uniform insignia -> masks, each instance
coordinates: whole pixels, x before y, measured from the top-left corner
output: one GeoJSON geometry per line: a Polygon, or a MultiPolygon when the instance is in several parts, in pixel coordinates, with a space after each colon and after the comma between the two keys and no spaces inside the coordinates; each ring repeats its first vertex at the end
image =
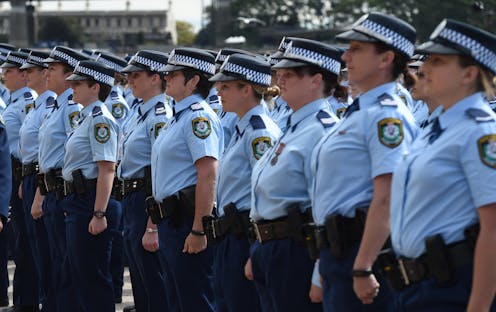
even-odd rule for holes
{"type": "Polygon", "coordinates": [[[156,123],[154,127],[154,137],[157,138],[163,128],[165,127],[166,123],[164,122],[159,122],[161,123],[156,123]]]}
{"type": "Polygon", "coordinates": [[[397,106],[397,103],[394,98],[390,95],[386,93],[384,93],[378,98],[381,105],[386,106],[397,106]]]}
{"type": "Polygon", "coordinates": [[[332,118],[330,114],[323,110],[321,110],[316,116],[319,121],[321,122],[325,129],[333,126],[335,124],[335,120],[332,118]]]}
{"type": "Polygon", "coordinates": [[[73,101],[73,96],[74,95],[70,94],[67,99],[68,103],[68,105],[76,105],[79,104],[73,101]]]}
{"type": "Polygon", "coordinates": [[[166,109],[164,103],[160,102],[158,102],[155,106],[155,114],[157,115],[161,115],[166,114],[166,109]]]}
{"type": "Polygon", "coordinates": [[[285,143],[280,143],[277,148],[276,153],[275,151],[275,155],[271,160],[271,165],[273,166],[277,163],[279,155],[280,155],[285,147],[285,143]]]}
{"type": "Polygon", "coordinates": [[[25,105],[25,112],[26,116],[32,109],[34,109],[35,106],[34,103],[30,103],[30,104],[25,105]]]}
{"type": "Polygon", "coordinates": [[[466,114],[472,118],[476,121],[480,123],[481,122],[485,122],[492,121],[494,118],[487,112],[481,109],[473,108],[471,108],[466,110],[466,114]]]}
{"type": "Polygon", "coordinates": [[[102,110],[100,106],[95,106],[92,111],[92,117],[96,117],[101,115],[103,114],[102,110]]]}
{"type": "Polygon", "coordinates": [[[396,147],[401,144],[404,136],[403,131],[402,120],[395,118],[385,118],[378,122],[378,133],[380,142],[384,145],[388,147],[392,148],[396,147]]]}
{"type": "Polygon", "coordinates": [[[266,127],[264,122],[262,118],[258,115],[253,115],[252,117],[251,115],[250,121],[249,121],[253,129],[265,129],[266,127]]]}
{"type": "Polygon", "coordinates": [[[203,110],[203,108],[201,104],[199,103],[194,103],[196,104],[192,104],[190,107],[190,109],[194,111],[203,110]]]}
{"type": "Polygon", "coordinates": [[[342,117],[344,114],[346,110],[346,107],[341,107],[343,108],[340,108],[336,110],[336,114],[338,118],[342,118],[342,117]]]}
{"type": "Polygon", "coordinates": [[[197,117],[199,118],[195,118],[192,122],[193,132],[198,138],[204,139],[208,137],[210,135],[211,131],[211,126],[210,121],[208,118],[202,117],[197,117]]]}
{"type": "Polygon", "coordinates": [[[104,123],[97,123],[94,128],[94,136],[98,143],[105,143],[109,140],[110,136],[110,129],[108,124],[104,123]]]}
{"type": "Polygon", "coordinates": [[[33,101],[34,99],[33,95],[29,92],[25,92],[24,94],[24,98],[26,102],[33,101]]]}
{"type": "Polygon", "coordinates": [[[112,104],[112,113],[113,117],[119,119],[123,117],[124,113],[124,109],[122,104],[120,103],[116,103],[112,104]]]}
{"type": "Polygon", "coordinates": [[[48,99],[47,97],[46,103],[46,107],[47,109],[52,108],[55,106],[55,98],[53,97],[49,97],[48,99]]]}
{"type": "Polygon", "coordinates": [[[208,99],[209,104],[211,105],[220,104],[219,97],[216,95],[211,95],[208,99]]]}
{"type": "Polygon", "coordinates": [[[407,99],[405,95],[401,94],[400,96],[399,94],[400,99],[402,100],[404,104],[408,106],[408,104],[407,99]]]}
{"type": "Polygon", "coordinates": [[[492,135],[487,135],[480,138],[477,142],[479,153],[480,158],[483,163],[491,168],[496,169],[496,134],[490,134],[492,135]]]}
{"type": "Polygon", "coordinates": [[[69,120],[71,128],[75,128],[78,124],[79,120],[79,113],[80,112],[76,111],[69,114],[69,120]]]}
{"type": "Polygon", "coordinates": [[[117,92],[115,91],[111,91],[110,94],[111,99],[114,100],[118,100],[119,98],[119,96],[117,92]]]}
{"type": "Polygon", "coordinates": [[[271,140],[269,137],[258,137],[252,141],[252,144],[253,156],[258,160],[263,156],[266,151],[272,147],[271,140]]]}
{"type": "Polygon", "coordinates": [[[218,108],[213,108],[213,110],[217,115],[220,109],[218,108]]]}

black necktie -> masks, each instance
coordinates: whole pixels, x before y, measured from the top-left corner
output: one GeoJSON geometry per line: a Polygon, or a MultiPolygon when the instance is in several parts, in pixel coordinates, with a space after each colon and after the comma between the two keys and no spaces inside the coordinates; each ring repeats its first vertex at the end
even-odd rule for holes
{"type": "Polygon", "coordinates": [[[345,113],[343,114],[343,118],[349,117],[352,113],[359,110],[360,109],[359,104],[359,98],[356,98],[352,103],[351,105],[347,107],[345,113]]]}
{"type": "Polygon", "coordinates": [[[441,128],[438,117],[436,117],[436,118],[432,120],[431,125],[432,123],[431,130],[428,135],[429,135],[429,144],[432,144],[441,134],[444,130],[441,128]]]}

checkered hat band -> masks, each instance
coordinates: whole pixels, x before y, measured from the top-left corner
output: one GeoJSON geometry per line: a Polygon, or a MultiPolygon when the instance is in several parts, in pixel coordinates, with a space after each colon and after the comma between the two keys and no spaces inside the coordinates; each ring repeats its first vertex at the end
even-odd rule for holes
{"type": "Polygon", "coordinates": [[[496,72],[496,54],[492,51],[487,48],[479,42],[463,34],[451,29],[444,28],[438,36],[456,44],[464,47],[471,51],[473,58],[481,63],[490,69],[494,72],[496,72]]]}
{"type": "Polygon", "coordinates": [[[169,59],[168,63],[175,65],[190,67],[194,68],[212,75],[215,74],[215,64],[188,56],[184,55],[174,54],[169,59]]]}
{"type": "Polygon", "coordinates": [[[52,53],[52,55],[67,62],[69,65],[75,68],[78,64],[79,62],[80,61],[75,58],[69,55],[68,54],[58,50],[54,50],[52,53]]]}
{"type": "Polygon", "coordinates": [[[120,72],[124,67],[120,66],[120,65],[102,57],[99,57],[97,60],[108,66],[112,68],[116,71],[120,72]]]}
{"type": "Polygon", "coordinates": [[[10,55],[7,55],[6,61],[12,63],[20,64],[21,65],[25,63],[26,61],[27,60],[13,55],[8,54],[10,55]]]}
{"type": "Polygon", "coordinates": [[[217,55],[217,57],[215,61],[217,63],[223,63],[227,57],[227,55],[222,54],[218,54],[220,55],[217,55]]]}
{"type": "Polygon", "coordinates": [[[278,50],[281,51],[285,51],[287,49],[289,41],[282,41],[280,45],[278,50]]]}
{"type": "Polygon", "coordinates": [[[151,71],[158,71],[160,68],[165,66],[166,64],[161,63],[144,57],[138,55],[134,55],[130,61],[130,63],[135,62],[142,65],[146,66],[151,71]]]}
{"type": "Polygon", "coordinates": [[[0,60],[5,61],[6,60],[6,56],[5,56],[2,54],[0,54],[0,60]]]}
{"type": "Polygon", "coordinates": [[[114,77],[97,71],[83,66],[78,66],[75,71],[76,74],[82,74],[91,77],[95,80],[102,83],[109,85],[113,85],[114,83],[114,77]]]}
{"type": "Polygon", "coordinates": [[[33,55],[30,55],[28,61],[28,63],[32,63],[38,65],[43,64],[43,62],[44,58],[33,55]]]}
{"type": "Polygon", "coordinates": [[[11,50],[6,49],[4,48],[0,48],[0,53],[5,53],[6,54],[10,52],[11,50]]]}
{"type": "Polygon", "coordinates": [[[405,53],[411,57],[414,52],[414,44],[409,40],[398,33],[384,26],[367,19],[359,26],[368,29],[373,35],[374,33],[391,40],[390,44],[397,49],[405,53]]]}
{"type": "Polygon", "coordinates": [[[240,75],[244,77],[248,81],[261,85],[270,85],[271,81],[271,75],[257,71],[235,64],[231,63],[228,61],[222,69],[222,71],[228,72],[240,75]]]}
{"type": "Polygon", "coordinates": [[[305,61],[323,68],[330,71],[338,76],[340,73],[341,66],[340,62],[334,59],[327,56],[314,51],[308,50],[303,48],[290,46],[284,54],[284,58],[288,58],[293,59],[305,61]]]}

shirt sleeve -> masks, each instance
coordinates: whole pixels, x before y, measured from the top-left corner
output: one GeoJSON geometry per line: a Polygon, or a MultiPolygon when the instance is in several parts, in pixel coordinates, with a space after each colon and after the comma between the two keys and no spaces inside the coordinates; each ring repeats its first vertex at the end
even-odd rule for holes
{"type": "Polygon", "coordinates": [[[251,168],[253,168],[256,162],[274,145],[276,141],[276,137],[265,129],[263,130],[256,130],[250,135],[248,139],[245,143],[245,151],[247,152],[250,163],[251,168]]]}
{"type": "Polygon", "coordinates": [[[77,104],[70,104],[72,105],[67,105],[66,109],[65,107],[65,112],[63,116],[63,120],[66,133],[67,136],[71,135],[70,134],[75,128],[78,124],[79,116],[80,118],[81,105],[77,104]]]}
{"type": "Polygon", "coordinates": [[[194,162],[203,157],[211,157],[218,160],[220,157],[220,152],[219,148],[222,135],[219,120],[215,120],[212,116],[201,111],[188,115],[189,118],[184,120],[190,124],[185,124],[183,128],[185,139],[192,158],[194,162]]]}
{"type": "Polygon", "coordinates": [[[92,153],[93,161],[108,161],[115,162],[117,161],[118,139],[118,127],[114,121],[102,115],[94,117],[86,117],[88,118],[92,118],[92,123],[89,132],[89,137],[92,153]]]}

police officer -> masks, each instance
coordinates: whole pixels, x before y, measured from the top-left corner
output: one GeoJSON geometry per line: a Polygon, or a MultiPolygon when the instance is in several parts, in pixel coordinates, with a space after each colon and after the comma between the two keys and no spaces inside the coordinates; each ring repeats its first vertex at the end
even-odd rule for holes
{"type": "Polygon", "coordinates": [[[0,194],[0,245],[4,246],[0,252],[2,255],[2,261],[0,264],[5,270],[0,278],[2,279],[2,287],[0,290],[1,306],[9,306],[9,300],[7,292],[8,281],[7,262],[7,251],[5,247],[7,246],[7,237],[5,235],[5,228],[7,224],[10,194],[11,196],[12,178],[10,153],[5,126],[3,119],[0,114],[0,184],[3,185],[3,190],[0,194]]]}
{"type": "Polygon", "coordinates": [[[42,208],[43,196],[40,192],[37,186],[37,175],[39,171],[38,159],[39,143],[38,135],[40,126],[46,115],[46,101],[53,101],[56,96],[54,92],[46,89],[46,78],[48,66],[42,60],[48,57],[50,53],[39,51],[31,50],[27,61],[19,68],[26,71],[27,81],[27,86],[35,91],[39,95],[34,102],[34,107],[30,109],[20,129],[19,140],[20,152],[23,172],[22,191],[23,206],[29,241],[40,280],[41,300],[43,311],[55,311],[55,292],[52,275],[51,268],[50,250],[48,246],[49,241],[44,221],[42,217],[43,213],[42,208]]]}
{"type": "Polygon", "coordinates": [[[146,197],[151,196],[151,169],[150,165],[152,146],[161,131],[172,116],[172,110],[165,94],[165,82],[159,69],[167,65],[168,55],[162,52],[143,50],[137,53],[122,71],[128,75],[129,84],[134,97],[144,99],[139,105],[136,115],[132,116],[123,140],[123,155],[116,174],[120,180],[120,187],[122,198],[125,248],[127,253],[135,307],[137,311],[168,311],[165,284],[165,276],[156,252],[158,248],[158,233],[157,226],[151,222],[147,215],[145,201],[146,197]]]}
{"type": "Polygon", "coordinates": [[[72,74],[66,79],[71,82],[75,101],[84,106],[78,125],[68,139],[65,146],[66,150],[62,172],[66,195],[61,203],[66,214],[66,229],[68,258],[74,283],[77,287],[77,302],[81,311],[115,311],[113,286],[109,269],[112,238],[119,225],[121,217],[120,205],[110,197],[117,158],[118,125],[103,102],[107,97],[114,83],[114,70],[96,61],[80,61],[72,74]]]}
{"type": "Polygon", "coordinates": [[[287,102],[293,112],[288,119],[286,131],[272,149],[270,149],[254,167],[251,181],[252,185],[251,211],[250,216],[254,221],[254,228],[257,238],[250,251],[251,263],[247,263],[247,276],[254,279],[261,301],[263,311],[320,311],[320,305],[312,304],[308,296],[314,265],[304,244],[302,224],[311,222],[310,200],[308,192],[311,180],[309,162],[312,148],[324,134],[328,132],[338,119],[329,109],[328,103],[325,99],[332,89],[340,87],[336,80],[340,70],[339,51],[331,46],[310,40],[293,38],[288,45],[281,61],[272,68],[277,70],[278,81],[283,99],[287,102]]]}
{"type": "Polygon", "coordinates": [[[407,72],[407,63],[413,52],[416,32],[410,25],[392,16],[372,12],[358,20],[350,30],[337,36],[338,40],[351,43],[342,57],[348,67],[348,79],[362,93],[347,109],[342,120],[333,131],[317,145],[312,162],[312,172],[315,176],[312,192],[312,200],[315,223],[319,226],[320,256],[320,273],[323,279],[325,309],[335,311],[393,311],[394,298],[387,286],[382,284],[372,270],[372,265],[388,236],[388,204],[391,173],[417,133],[417,129],[412,114],[396,93],[396,81],[398,74],[407,72]]]}
{"type": "Polygon", "coordinates": [[[425,92],[443,106],[444,111],[427,126],[413,144],[409,153],[405,155],[395,171],[392,186],[391,209],[391,232],[392,246],[396,255],[389,264],[391,277],[397,279],[396,286],[400,291],[397,310],[474,311],[496,311],[494,300],[496,287],[494,246],[496,201],[493,181],[496,176],[495,150],[496,118],[484,98],[484,92],[491,95],[490,83],[496,72],[496,35],[451,19],[444,19],[434,31],[427,42],[417,47],[417,52],[430,55],[421,68],[429,85],[425,92]],[[403,267],[404,271],[398,272],[399,265],[403,267]]]}
{"type": "Polygon", "coordinates": [[[3,73],[5,86],[9,89],[10,95],[7,107],[3,113],[3,117],[7,126],[6,127],[12,159],[13,179],[11,202],[11,207],[13,226],[15,238],[15,249],[14,253],[16,262],[16,271],[14,277],[14,282],[15,294],[13,300],[15,308],[22,311],[38,311],[39,297],[38,287],[33,287],[33,283],[38,286],[38,276],[33,256],[28,237],[28,231],[21,199],[19,196],[19,188],[22,177],[22,168],[21,157],[19,147],[19,130],[27,113],[34,107],[34,98],[38,95],[26,85],[26,71],[19,69],[29,56],[22,52],[12,51],[7,54],[5,62],[1,66],[3,73]]]}
{"type": "Polygon", "coordinates": [[[214,237],[217,242],[214,266],[214,272],[216,307],[217,311],[260,311],[260,305],[254,285],[244,277],[244,266],[249,256],[248,232],[250,200],[250,179],[253,166],[282,134],[277,126],[265,112],[261,102],[271,82],[271,73],[270,64],[252,56],[240,54],[232,54],[226,58],[219,71],[210,81],[216,82],[216,86],[223,102],[223,111],[235,113],[239,119],[235,126],[235,132],[219,164],[217,195],[217,215],[219,219],[214,221],[214,226],[207,235],[214,237]]]}
{"type": "MultiPolygon", "coordinates": [[[[0,115],[5,108],[6,108],[6,104],[9,100],[10,94],[8,89],[4,86],[3,82],[4,81],[0,82],[0,96],[2,105],[0,105],[0,115]]],[[[0,43],[0,65],[6,60],[7,54],[11,51],[13,51],[17,50],[15,46],[8,44],[4,43],[0,43]]]]}
{"type": "Polygon", "coordinates": [[[38,157],[40,174],[38,187],[41,194],[45,194],[42,208],[45,225],[49,239],[49,244],[52,266],[52,273],[55,285],[56,298],[58,311],[72,311],[76,300],[75,295],[75,289],[69,269],[67,257],[65,222],[64,212],[62,208],[61,201],[64,196],[64,187],[61,170],[64,163],[65,145],[68,137],[77,125],[80,111],[82,106],[72,100],[72,90],[69,84],[65,79],[70,75],[79,61],[87,59],[84,55],[68,47],[58,46],[53,48],[48,58],[44,59],[43,63],[48,65],[47,82],[47,89],[54,92],[57,96],[55,100],[48,98],[45,104],[47,113],[41,124],[38,135],[39,141],[39,148],[38,157]]]}
{"type": "Polygon", "coordinates": [[[212,274],[212,249],[208,248],[202,221],[203,216],[211,215],[214,203],[217,162],[223,150],[223,138],[221,124],[216,114],[205,101],[213,84],[207,80],[215,73],[215,65],[213,56],[199,49],[187,48],[178,48],[171,52],[168,61],[168,65],[160,70],[166,73],[165,79],[167,83],[166,91],[175,101],[174,107],[175,115],[168,123],[153,145],[151,159],[153,194],[154,199],[159,205],[150,205],[154,209],[158,209],[165,218],[161,222],[157,216],[151,218],[158,224],[160,248],[159,252],[163,267],[166,271],[166,287],[168,294],[169,309],[176,311],[213,311],[215,307],[213,295],[212,274]]]}

